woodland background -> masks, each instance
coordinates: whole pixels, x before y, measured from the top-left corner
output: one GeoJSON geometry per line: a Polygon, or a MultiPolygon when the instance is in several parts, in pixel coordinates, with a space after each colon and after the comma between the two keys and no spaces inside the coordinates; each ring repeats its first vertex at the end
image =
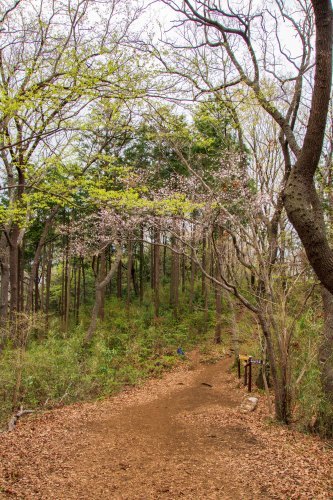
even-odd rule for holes
{"type": "Polygon", "coordinates": [[[177,361],[177,348],[220,346],[220,352],[245,353],[268,362],[270,374],[262,380],[262,390],[274,390],[276,419],[330,436],[333,432],[333,302],[331,294],[332,180],[331,26],[332,15],[330,2],[293,1],[245,2],[163,1],[145,6],[134,1],[62,0],[7,0],[1,8],[0,53],[0,223],[1,305],[0,328],[0,419],[3,425],[22,404],[24,408],[47,408],[112,394],[125,384],[133,384],[149,376],[157,376],[177,361]]]}

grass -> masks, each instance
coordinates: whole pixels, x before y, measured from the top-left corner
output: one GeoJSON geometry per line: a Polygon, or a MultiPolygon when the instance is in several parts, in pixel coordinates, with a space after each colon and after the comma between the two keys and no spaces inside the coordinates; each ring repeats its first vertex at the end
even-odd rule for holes
{"type": "Polygon", "coordinates": [[[197,345],[205,346],[213,345],[213,315],[207,328],[203,310],[188,314],[183,311],[175,318],[172,310],[168,308],[161,309],[161,317],[156,320],[153,316],[153,309],[148,297],[142,307],[134,302],[128,310],[121,300],[113,298],[106,302],[105,311],[105,320],[99,324],[89,349],[84,347],[84,338],[89,320],[90,310],[82,311],[80,324],[72,327],[67,334],[63,334],[59,322],[54,321],[47,334],[40,335],[41,328],[31,333],[25,351],[18,350],[9,345],[3,350],[0,368],[0,425],[4,426],[14,410],[13,402],[26,408],[33,409],[40,408],[47,409],[77,401],[94,399],[108,396],[117,392],[125,385],[134,385],[150,377],[160,377],[164,371],[172,368],[181,358],[177,353],[177,348],[181,346],[186,351],[197,345]]]}

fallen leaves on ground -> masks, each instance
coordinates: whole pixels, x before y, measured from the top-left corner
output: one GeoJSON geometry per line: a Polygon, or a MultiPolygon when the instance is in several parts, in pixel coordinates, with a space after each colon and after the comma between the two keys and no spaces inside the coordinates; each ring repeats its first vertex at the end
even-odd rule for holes
{"type": "Polygon", "coordinates": [[[326,499],[333,498],[333,449],[323,440],[273,423],[269,420],[265,396],[256,394],[260,403],[254,413],[240,413],[240,406],[245,395],[244,389],[238,387],[234,375],[229,373],[229,361],[223,360],[213,365],[201,365],[197,362],[194,371],[183,365],[161,379],[150,380],[141,387],[131,388],[108,400],[74,405],[21,420],[13,432],[2,434],[0,440],[0,497],[7,498],[44,499],[106,498],[133,499],[163,498],[214,499],[260,498],[279,499],[326,499]]]}

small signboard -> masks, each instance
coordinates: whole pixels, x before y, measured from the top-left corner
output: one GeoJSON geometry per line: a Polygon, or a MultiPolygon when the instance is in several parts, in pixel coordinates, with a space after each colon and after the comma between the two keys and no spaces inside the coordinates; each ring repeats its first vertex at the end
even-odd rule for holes
{"type": "Polygon", "coordinates": [[[251,364],[263,364],[263,361],[261,360],[255,359],[251,359],[249,360],[251,364]]]}
{"type": "Polygon", "coordinates": [[[240,361],[248,361],[249,357],[248,355],[241,355],[241,353],[238,357],[240,361]]]}

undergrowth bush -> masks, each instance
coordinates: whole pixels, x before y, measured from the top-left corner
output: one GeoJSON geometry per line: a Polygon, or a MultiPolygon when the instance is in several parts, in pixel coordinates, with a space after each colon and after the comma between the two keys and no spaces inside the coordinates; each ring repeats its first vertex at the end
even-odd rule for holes
{"type": "Polygon", "coordinates": [[[320,371],[318,360],[318,352],[322,329],[322,323],[319,319],[315,317],[313,309],[309,308],[300,318],[297,323],[294,336],[292,340],[293,358],[293,383],[295,387],[295,401],[296,405],[295,417],[302,427],[308,428],[311,423],[315,421],[320,412],[320,408],[322,404],[323,396],[321,388],[320,371]]]}
{"type": "Polygon", "coordinates": [[[182,319],[176,318],[170,308],[165,308],[160,318],[154,321],[152,304],[147,300],[143,308],[133,303],[128,310],[122,302],[113,297],[105,305],[105,320],[99,325],[89,348],[84,347],[84,339],[89,321],[89,312],[88,307],[83,321],[64,335],[58,322],[54,322],[48,333],[38,339],[32,334],[24,351],[19,351],[8,345],[2,353],[0,369],[0,421],[3,426],[13,411],[20,405],[30,409],[37,408],[50,408],[76,401],[93,399],[113,394],[124,385],[133,385],[148,377],[161,375],[163,371],[171,368],[179,359],[177,348],[189,349],[194,345],[205,341],[213,336],[213,331],[202,333],[205,312],[201,311],[191,314],[183,314],[182,319]]]}
{"type": "MultiPolygon", "coordinates": [[[[17,350],[10,344],[2,351],[0,367],[0,423],[3,427],[12,413],[20,404],[26,408],[49,408],[82,400],[89,400],[112,395],[125,385],[133,385],[149,377],[159,377],[178,362],[177,348],[181,347],[186,351],[197,345],[205,354],[212,348],[215,331],[215,314],[213,310],[205,312],[200,305],[191,313],[184,308],[176,316],[168,304],[162,307],[159,319],[154,318],[153,305],[148,292],[141,306],[134,300],[128,309],[123,302],[114,297],[105,302],[105,320],[99,324],[89,348],[84,347],[84,340],[90,319],[91,307],[82,306],[79,325],[73,325],[67,333],[63,333],[60,322],[53,321],[48,332],[32,329],[25,350],[17,350]]],[[[320,371],[317,358],[318,346],[321,337],[322,321],[310,307],[297,322],[291,346],[294,399],[294,417],[302,428],[309,429],[312,424],[320,432],[323,415],[333,420],[328,414],[329,405],[325,401],[321,390],[320,371]]],[[[236,315],[241,353],[261,358],[260,330],[251,315],[237,306],[236,315]]],[[[232,317],[227,301],[223,300],[222,350],[231,346],[232,317]]]]}

